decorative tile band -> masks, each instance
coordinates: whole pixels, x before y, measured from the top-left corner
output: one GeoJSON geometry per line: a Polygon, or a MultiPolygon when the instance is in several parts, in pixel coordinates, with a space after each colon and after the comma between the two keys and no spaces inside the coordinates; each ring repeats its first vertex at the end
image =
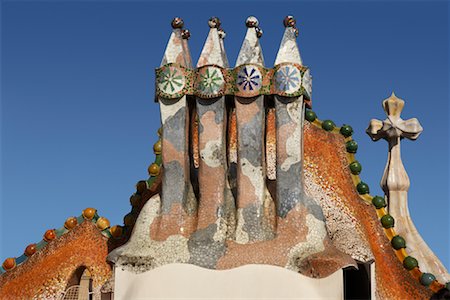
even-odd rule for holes
{"type": "Polygon", "coordinates": [[[395,221],[393,217],[387,213],[385,208],[387,205],[385,198],[381,196],[373,196],[369,194],[369,186],[361,180],[359,175],[362,170],[362,165],[354,158],[358,148],[357,142],[352,139],[353,130],[351,126],[345,124],[339,128],[330,120],[320,121],[312,110],[305,110],[305,119],[314,125],[325,130],[336,134],[340,134],[344,136],[346,144],[347,158],[352,179],[356,189],[361,199],[368,203],[372,204],[375,208],[382,227],[394,250],[397,257],[402,263],[405,269],[407,269],[413,277],[417,279],[421,284],[428,287],[435,293],[444,288],[450,289],[450,282],[443,284],[437,281],[434,275],[430,273],[424,273],[419,270],[419,262],[413,257],[409,256],[405,249],[406,245],[405,239],[397,234],[394,229],[395,221]]]}
{"type": "Polygon", "coordinates": [[[308,68],[299,64],[291,63],[282,63],[277,65],[271,69],[254,64],[247,64],[241,65],[233,69],[229,69],[214,65],[208,65],[192,70],[175,63],[171,63],[156,69],[156,98],[177,99],[185,95],[194,95],[200,98],[208,99],[228,95],[232,95],[247,98],[254,97],[260,95],[276,95],[290,97],[297,97],[303,95],[306,100],[311,100],[312,79],[308,68]]]}

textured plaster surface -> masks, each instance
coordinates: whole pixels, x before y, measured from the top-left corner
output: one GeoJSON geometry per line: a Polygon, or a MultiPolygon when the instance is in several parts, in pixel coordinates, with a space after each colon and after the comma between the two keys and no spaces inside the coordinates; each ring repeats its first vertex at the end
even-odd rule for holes
{"type": "Polygon", "coordinates": [[[148,272],[137,274],[124,270],[116,269],[116,282],[115,299],[122,299],[246,299],[343,299],[343,276],[341,269],[324,279],[313,279],[279,267],[264,265],[248,265],[231,270],[215,271],[184,264],[170,264],[148,272]]]}

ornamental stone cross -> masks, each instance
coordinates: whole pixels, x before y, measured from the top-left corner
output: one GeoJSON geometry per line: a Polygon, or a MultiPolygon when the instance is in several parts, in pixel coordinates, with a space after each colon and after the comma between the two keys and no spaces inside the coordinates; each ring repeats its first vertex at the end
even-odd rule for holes
{"type": "Polygon", "coordinates": [[[412,140],[417,139],[423,129],[417,119],[413,118],[408,120],[403,120],[400,116],[404,106],[404,100],[397,98],[393,92],[392,95],[383,101],[383,107],[388,117],[383,121],[372,119],[366,131],[374,142],[382,138],[388,142],[389,146],[389,155],[383,177],[380,184],[388,199],[388,204],[390,199],[390,192],[399,191],[407,192],[410,185],[409,179],[401,159],[400,148],[400,139],[405,138],[412,140]]]}
{"type": "Polygon", "coordinates": [[[422,271],[433,273],[437,279],[445,282],[449,280],[448,272],[439,260],[421,237],[410,217],[407,199],[407,195],[410,185],[409,179],[401,159],[400,146],[401,139],[406,138],[415,141],[423,130],[418,120],[415,118],[404,120],[400,117],[401,112],[404,106],[404,100],[397,98],[393,92],[391,96],[383,101],[383,107],[388,117],[383,121],[372,119],[366,132],[371,137],[374,142],[382,138],[388,142],[389,146],[389,150],[388,159],[380,185],[386,195],[389,213],[395,220],[395,224],[396,232],[406,240],[409,254],[417,259],[421,264],[420,266],[422,271]]]}

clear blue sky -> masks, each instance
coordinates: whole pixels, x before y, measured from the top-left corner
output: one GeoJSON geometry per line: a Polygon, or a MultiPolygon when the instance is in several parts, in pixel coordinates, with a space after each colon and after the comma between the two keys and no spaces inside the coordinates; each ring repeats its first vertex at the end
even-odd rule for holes
{"type": "Polygon", "coordinates": [[[1,85],[1,201],[0,260],[10,256],[19,256],[27,244],[41,240],[44,230],[61,227],[67,217],[80,214],[85,207],[94,206],[114,224],[122,224],[122,217],[130,211],[129,198],[138,180],[147,178],[147,167],[154,159],[152,148],[160,121],[158,105],[154,103],[154,68],[159,66],[171,30],[170,21],[175,16],[181,16],[192,33],[190,44],[193,59],[197,60],[208,31],[207,19],[214,15],[219,17],[227,34],[225,45],[230,63],[234,63],[246,30],[244,23],[247,16],[256,15],[264,32],[261,42],[267,66],[272,66],[284,30],[282,22],[285,15],[292,14],[297,18],[300,32],[299,43],[304,63],[310,67],[313,75],[313,106],[320,119],[332,119],[337,125],[352,124],[360,146],[357,156],[363,167],[362,178],[370,185],[372,194],[382,194],[379,184],[387,156],[387,142],[381,141],[374,144],[364,132],[371,118],[385,118],[380,102],[393,92],[406,101],[403,118],[418,117],[425,131],[416,142],[404,141],[402,145],[403,159],[411,180],[410,211],[419,231],[446,266],[450,267],[449,196],[449,4],[442,1],[404,2],[271,2],[145,2],[104,2],[9,1],[2,4],[1,85]]]}

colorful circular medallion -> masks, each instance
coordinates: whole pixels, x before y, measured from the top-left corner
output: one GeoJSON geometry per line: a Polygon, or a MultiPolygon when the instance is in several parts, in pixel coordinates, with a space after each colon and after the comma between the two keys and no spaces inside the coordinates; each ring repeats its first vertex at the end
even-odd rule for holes
{"type": "Polygon", "coordinates": [[[185,86],[185,77],[180,69],[173,66],[165,66],[161,71],[158,77],[158,89],[165,94],[172,96],[174,96],[181,91],[182,91],[185,86]]]}
{"type": "Polygon", "coordinates": [[[251,65],[248,65],[241,67],[237,74],[237,80],[236,82],[238,91],[242,94],[252,96],[257,94],[261,88],[262,84],[262,75],[260,71],[256,66],[251,65]]]}
{"type": "Polygon", "coordinates": [[[301,73],[299,69],[294,65],[282,65],[275,73],[274,79],[275,81],[275,86],[278,91],[283,94],[292,94],[299,91],[301,87],[302,81],[301,73]]]}
{"type": "Polygon", "coordinates": [[[223,95],[224,91],[224,87],[225,81],[221,69],[217,67],[213,66],[205,66],[207,67],[199,68],[196,83],[196,91],[200,97],[209,98],[215,97],[223,95]]]}

